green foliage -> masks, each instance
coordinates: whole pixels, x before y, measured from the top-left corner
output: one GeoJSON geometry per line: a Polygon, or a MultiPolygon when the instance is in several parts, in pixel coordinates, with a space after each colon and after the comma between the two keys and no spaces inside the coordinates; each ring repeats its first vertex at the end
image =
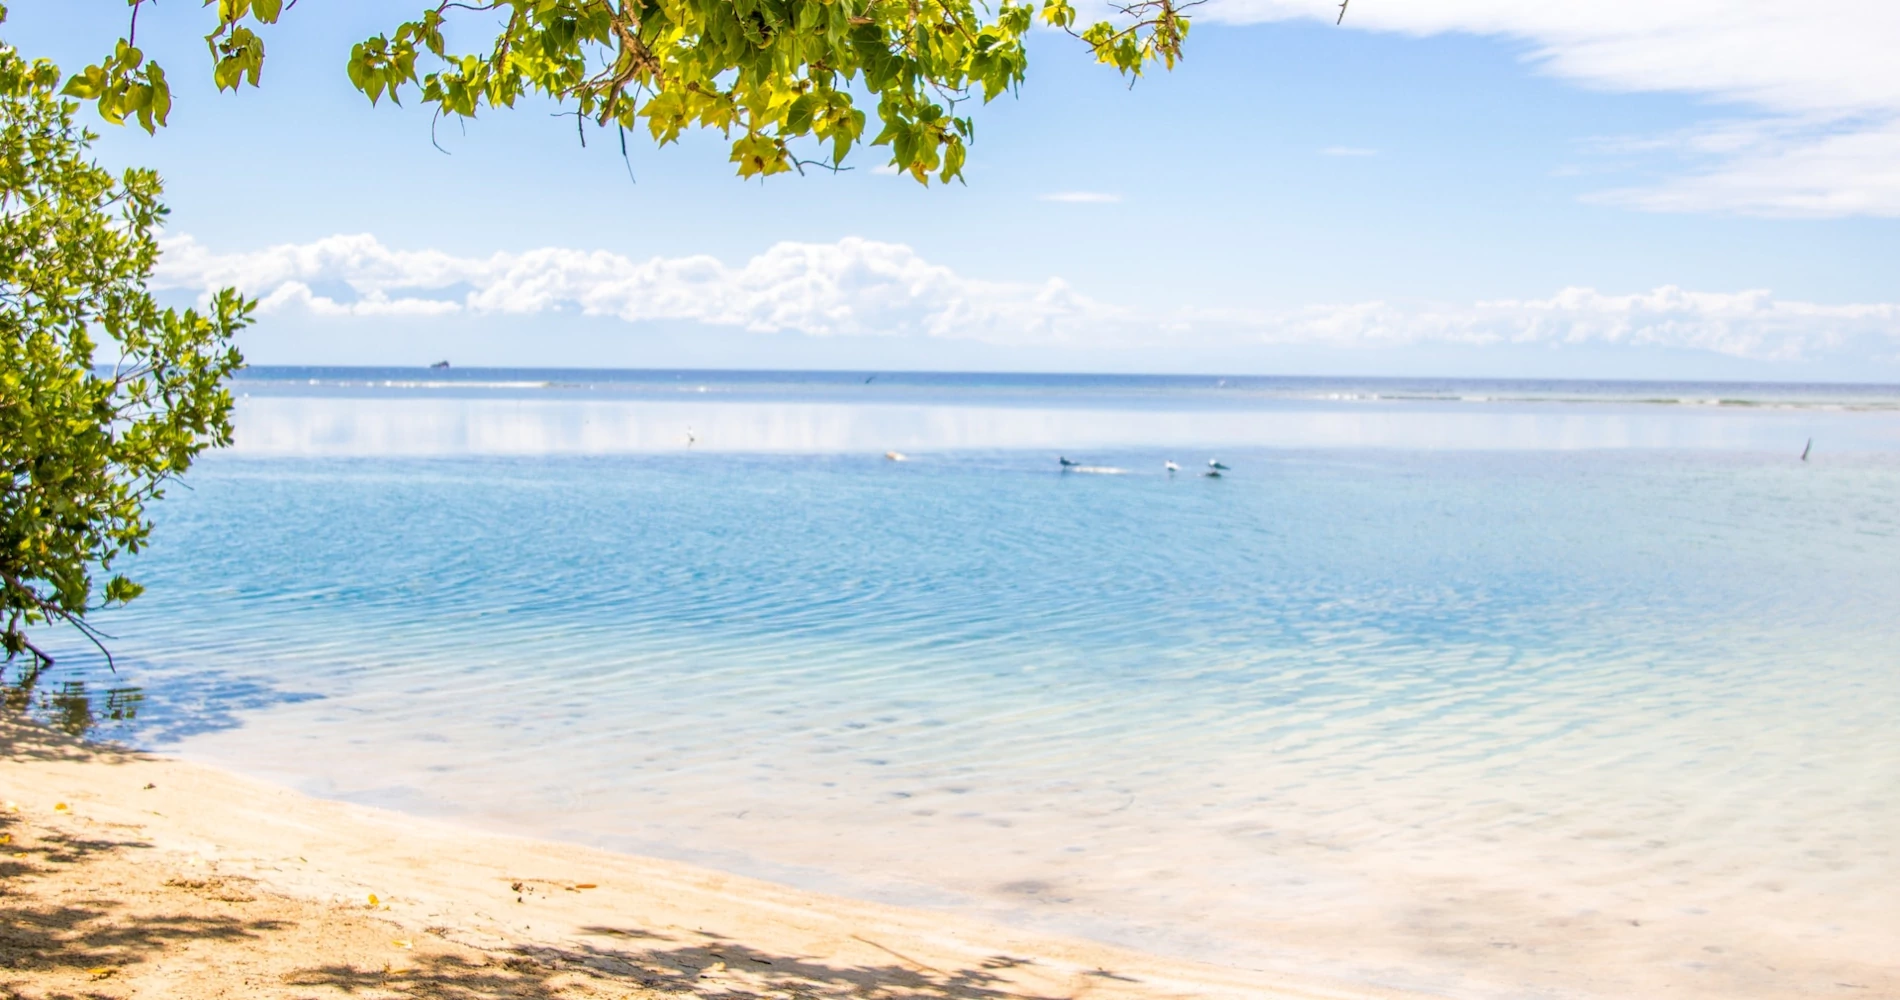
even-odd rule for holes
{"type": "Polygon", "coordinates": [[[122,39],[109,59],[72,77],[61,92],[66,95],[94,101],[101,117],[112,124],[119,124],[132,115],[148,133],[165,124],[171,103],[169,88],[161,68],[155,63],[146,63],[142,51],[122,39]]]}
{"type": "MultiPolygon", "coordinates": [[[[47,622],[66,622],[97,639],[84,617],[92,610],[132,600],[142,588],[111,570],[117,557],[140,550],[152,530],[144,508],[207,447],[229,443],[232,400],[224,382],[243,362],[229,338],[250,321],[254,305],[227,288],[213,297],[206,312],[160,308],[145,288],[159,254],[155,233],[165,215],[157,174],[136,168],[116,177],[85,158],[93,136],[74,127],[75,104],[56,98],[60,72],[46,60],[28,61],[0,42],[0,644],[7,660],[29,651],[39,666],[47,658],[27,639],[26,627],[47,622]],[[99,349],[118,358],[110,372],[94,366],[99,349]]],[[[163,108],[154,97],[134,109],[163,108]]]]}
{"type": "MultiPolygon", "coordinates": [[[[813,165],[838,168],[867,131],[861,100],[874,97],[879,129],[868,143],[888,148],[891,164],[922,183],[959,179],[975,126],[958,108],[973,97],[988,102],[1022,84],[1027,64],[1024,40],[1036,13],[1026,2],[1003,0],[993,9],[962,0],[445,0],[411,20],[353,46],[347,65],[349,80],[374,103],[413,92],[441,114],[473,118],[483,108],[511,108],[526,94],[544,95],[571,106],[578,117],[625,130],[641,128],[663,146],[691,128],[717,129],[731,139],[731,159],[741,177],[772,175],[813,165]],[[479,52],[453,52],[444,31],[473,17],[487,17],[495,33],[479,52]],[[818,159],[797,155],[809,145],[818,159]]],[[[1076,31],[1076,10],[1068,0],[1043,0],[1042,21],[1084,41],[1097,60],[1133,78],[1155,61],[1171,69],[1180,57],[1189,22],[1181,13],[1201,0],[1134,0],[1109,19],[1076,31]]],[[[148,132],[163,122],[169,99],[162,72],[131,47],[141,0],[131,0],[133,29],[113,57],[72,77],[66,93],[97,101],[102,116],[115,123],[134,113],[148,132]]],[[[217,29],[207,37],[219,89],[259,83],[264,45],[250,24],[274,24],[285,8],[281,0],[206,0],[217,9],[217,29]]]]}

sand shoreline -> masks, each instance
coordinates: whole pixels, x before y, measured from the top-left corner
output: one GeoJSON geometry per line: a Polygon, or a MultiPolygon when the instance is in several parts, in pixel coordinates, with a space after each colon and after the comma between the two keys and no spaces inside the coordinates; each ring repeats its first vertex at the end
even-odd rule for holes
{"type": "Polygon", "coordinates": [[[649,997],[671,996],[1044,998],[1099,997],[1395,998],[1420,995],[1178,961],[1102,945],[1000,927],[950,915],[831,897],[679,863],[477,831],[364,806],[317,799],[207,766],[90,745],[15,718],[0,720],[5,765],[0,777],[1,873],[0,983],[9,997],[649,997]]]}

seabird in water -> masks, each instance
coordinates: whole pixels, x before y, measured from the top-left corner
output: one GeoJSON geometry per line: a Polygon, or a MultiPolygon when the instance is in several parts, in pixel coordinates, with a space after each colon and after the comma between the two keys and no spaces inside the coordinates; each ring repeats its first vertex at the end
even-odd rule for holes
{"type": "Polygon", "coordinates": [[[1080,463],[1070,460],[1065,457],[1059,456],[1058,460],[1061,466],[1066,469],[1080,465],[1080,463]]]}
{"type": "Polygon", "coordinates": [[[1229,467],[1214,459],[1209,459],[1208,464],[1210,470],[1217,472],[1229,471],[1229,467]]]}
{"type": "Polygon", "coordinates": [[[1164,469],[1171,475],[1174,473],[1179,471],[1179,466],[1173,460],[1168,460],[1164,462],[1164,469]]]}

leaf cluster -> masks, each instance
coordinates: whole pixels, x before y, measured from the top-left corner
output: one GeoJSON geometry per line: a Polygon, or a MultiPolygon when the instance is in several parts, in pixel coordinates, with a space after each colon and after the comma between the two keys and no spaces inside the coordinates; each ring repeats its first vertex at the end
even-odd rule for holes
{"type": "MultiPolygon", "coordinates": [[[[443,115],[471,118],[484,109],[512,108],[525,96],[542,95],[569,106],[577,119],[625,131],[643,129],[662,146],[691,129],[713,129],[725,135],[739,176],[765,176],[815,166],[841,170],[848,153],[861,142],[887,149],[893,166],[922,183],[960,179],[975,123],[961,108],[972,98],[987,102],[1016,89],[1026,77],[1025,37],[1038,13],[1029,3],[1003,0],[994,8],[967,0],[442,0],[416,17],[353,46],[347,64],[349,80],[374,103],[411,94],[443,115]],[[471,21],[485,41],[476,51],[462,51],[446,39],[471,21]],[[865,104],[874,105],[878,128],[868,135],[865,104]]],[[[1189,25],[1183,12],[1201,0],[1138,0],[1116,7],[1114,16],[1079,29],[1071,0],[1043,0],[1039,17],[1085,42],[1097,60],[1135,79],[1152,63],[1175,66],[1189,25]]],[[[133,48],[138,9],[152,0],[131,0],[132,28],[113,57],[72,77],[65,93],[95,101],[108,121],[134,116],[149,131],[162,123],[170,101],[162,72],[133,48]]],[[[286,8],[281,0],[206,0],[217,9],[217,29],[207,36],[220,89],[259,82],[265,46],[253,26],[274,24],[286,8]]]]}
{"type": "Polygon", "coordinates": [[[141,587],[112,570],[115,559],[142,548],[152,529],[144,508],[207,447],[229,443],[232,400],[224,382],[243,362],[230,337],[250,321],[255,304],[226,289],[212,297],[204,311],[161,308],[145,288],[159,253],[155,235],[166,214],[156,173],[133,168],[116,177],[86,158],[93,135],[74,127],[75,103],[57,99],[60,72],[46,60],[28,60],[0,42],[0,646],[7,660],[31,652],[38,667],[48,659],[27,639],[26,627],[47,622],[68,622],[98,641],[84,617],[91,611],[132,600],[141,587]],[[94,366],[101,351],[118,356],[109,370],[94,366]]]}

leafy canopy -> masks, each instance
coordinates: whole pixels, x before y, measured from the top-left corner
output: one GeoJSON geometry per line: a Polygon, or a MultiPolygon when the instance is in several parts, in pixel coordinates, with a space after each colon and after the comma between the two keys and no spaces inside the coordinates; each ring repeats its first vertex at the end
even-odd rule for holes
{"type": "MultiPolygon", "coordinates": [[[[474,117],[483,108],[511,108],[525,95],[540,94],[572,106],[576,118],[627,131],[642,127],[662,146],[692,128],[715,128],[731,139],[731,159],[741,177],[779,173],[814,165],[837,169],[866,133],[865,99],[874,98],[879,128],[868,142],[888,148],[892,165],[923,183],[959,179],[975,126],[958,108],[978,94],[985,103],[1021,84],[1027,63],[1024,39],[1037,13],[1032,1],[1003,0],[994,9],[964,0],[445,0],[409,21],[355,45],[346,64],[350,81],[373,102],[415,92],[440,115],[474,117]],[[491,39],[475,52],[460,52],[446,38],[464,25],[491,39]]],[[[1153,63],[1174,67],[1189,27],[1183,12],[1201,0],[1128,0],[1113,17],[1079,29],[1072,0],[1041,0],[1040,19],[1081,39],[1097,60],[1135,78],[1153,63]]],[[[63,93],[94,101],[102,117],[117,124],[131,118],[148,131],[164,124],[172,103],[165,74],[135,46],[138,10],[151,0],[130,0],[130,29],[110,57],[71,77],[63,93]]],[[[282,0],[205,0],[217,10],[216,28],[206,36],[219,89],[258,84],[266,48],[256,28],[276,23],[288,7],[282,0]]]]}
{"type": "Polygon", "coordinates": [[[255,304],[226,289],[213,296],[206,311],[160,309],[145,287],[159,253],[154,234],[166,214],[156,173],[133,168],[117,178],[86,158],[93,136],[74,127],[75,104],[57,99],[60,71],[46,60],[28,60],[0,41],[0,645],[7,661],[30,652],[37,668],[51,661],[27,639],[26,627],[47,622],[68,622],[98,641],[84,617],[92,610],[132,600],[142,588],[111,569],[117,557],[140,550],[152,528],[143,508],[205,448],[230,442],[232,398],[223,383],[243,362],[229,338],[249,322],[255,304]],[[100,353],[118,356],[110,372],[94,366],[100,353]]]}

